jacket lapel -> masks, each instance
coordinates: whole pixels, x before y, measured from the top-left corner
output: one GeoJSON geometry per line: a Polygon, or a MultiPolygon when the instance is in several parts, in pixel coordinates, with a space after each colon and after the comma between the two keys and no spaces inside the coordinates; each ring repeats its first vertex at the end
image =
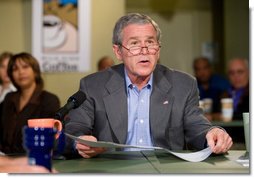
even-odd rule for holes
{"type": "Polygon", "coordinates": [[[112,130],[111,131],[113,135],[113,138],[118,140],[114,140],[114,142],[121,143],[125,143],[127,137],[128,121],[127,102],[127,98],[125,86],[124,74],[124,70],[122,65],[120,65],[119,71],[115,72],[113,72],[113,74],[111,78],[106,85],[106,89],[108,90],[109,94],[110,95],[105,96],[103,99],[108,117],[109,123],[112,130]]]}
{"type": "Polygon", "coordinates": [[[150,105],[150,122],[151,134],[153,138],[154,142],[155,140],[159,142],[161,142],[159,140],[163,139],[164,136],[165,138],[165,131],[169,126],[170,122],[170,118],[172,107],[174,101],[174,97],[170,91],[171,91],[172,85],[171,78],[173,77],[166,78],[161,71],[161,70],[156,69],[154,73],[153,92],[152,90],[150,105]]]}

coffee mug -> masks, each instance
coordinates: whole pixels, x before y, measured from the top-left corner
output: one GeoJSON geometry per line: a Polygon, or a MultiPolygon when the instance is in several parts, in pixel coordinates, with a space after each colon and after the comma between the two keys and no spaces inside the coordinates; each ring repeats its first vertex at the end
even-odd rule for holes
{"type": "Polygon", "coordinates": [[[228,122],[232,121],[233,113],[233,99],[231,98],[225,98],[221,99],[221,105],[222,119],[224,122],[228,122]]]}
{"type": "Polygon", "coordinates": [[[29,119],[28,122],[28,126],[30,127],[49,128],[54,128],[59,132],[56,134],[56,138],[60,137],[59,136],[59,134],[62,130],[62,125],[61,121],[57,120],[58,119],[48,118],[36,118],[34,119],[29,119]]]}
{"type": "Polygon", "coordinates": [[[206,114],[212,113],[213,100],[210,98],[205,98],[204,100],[203,98],[204,109],[204,113],[208,113],[206,114]]]}
{"type": "Polygon", "coordinates": [[[28,163],[31,165],[38,165],[46,167],[50,172],[52,168],[52,160],[53,152],[55,141],[55,135],[57,131],[56,129],[52,128],[32,127],[30,127],[24,126],[23,131],[23,145],[26,150],[28,154],[28,163]]]}

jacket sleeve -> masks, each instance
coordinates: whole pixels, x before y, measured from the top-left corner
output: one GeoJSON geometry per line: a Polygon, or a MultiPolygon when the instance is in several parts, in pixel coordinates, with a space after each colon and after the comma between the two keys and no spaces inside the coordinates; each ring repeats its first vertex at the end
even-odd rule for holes
{"type": "Polygon", "coordinates": [[[190,92],[188,97],[187,100],[184,112],[184,124],[185,136],[186,142],[188,147],[198,149],[202,149],[207,146],[206,145],[206,134],[211,127],[211,123],[205,118],[203,114],[203,110],[199,107],[199,95],[196,80],[193,80],[190,92]]]}

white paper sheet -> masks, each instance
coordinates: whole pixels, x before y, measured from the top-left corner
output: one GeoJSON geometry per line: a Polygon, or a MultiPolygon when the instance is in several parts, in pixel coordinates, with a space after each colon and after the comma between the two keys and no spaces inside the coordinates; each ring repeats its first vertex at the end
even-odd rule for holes
{"type": "Polygon", "coordinates": [[[199,162],[204,160],[210,156],[212,152],[210,148],[211,147],[208,147],[204,149],[196,152],[186,153],[179,153],[171,151],[167,149],[163,149],[166,151],[184,160],[191,162],[199,162]]]}
{"type": "Polygon", "coordinates": [[[83,139],[80,138],[67,133],[65,133],[65,135],[74,140],[83,144],[93,147],[115,148],[133,148],[148,149],[152,149],[163,150],[176,156],[184,160],[192,162],[199,162],[204,160],[208,157],[209,157],[212,152],[210,148],[211,147],[208,147],[200,151],[189,153],[180,153],[174,152],[170,150],[160,147],[142,146],[129,145],[113,143],[111,142],[98,141],[96,142],[83,139]]]}

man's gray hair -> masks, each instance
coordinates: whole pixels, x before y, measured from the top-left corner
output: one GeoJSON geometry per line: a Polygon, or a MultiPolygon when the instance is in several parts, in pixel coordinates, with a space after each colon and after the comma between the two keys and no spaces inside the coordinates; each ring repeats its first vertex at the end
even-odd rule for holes
{"type": "Polygon", "coordinates": [[[227,62],[227,68],[228,68],[230,63],[237,60],[240,61],[242,61],[248,71],[249,69],[249,60],[245,58],[241,57],[235,57],[233,58],[227,62]]]}
{"type": "Polygon", "coordinates": [[[157,34],[157,41],[160,42],[161,35],[161,31],[157,23],[152,19],[148,16],[143,14],[135,13],[130,13],[126,15],[121,17],[116,23],[114,28],[112,40],[112,43],[116,45],[121,45],[122,43],[122,30],[127,26],[131,24],[152,24],[157,34]]]}

